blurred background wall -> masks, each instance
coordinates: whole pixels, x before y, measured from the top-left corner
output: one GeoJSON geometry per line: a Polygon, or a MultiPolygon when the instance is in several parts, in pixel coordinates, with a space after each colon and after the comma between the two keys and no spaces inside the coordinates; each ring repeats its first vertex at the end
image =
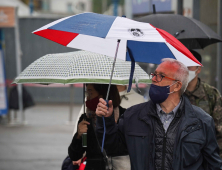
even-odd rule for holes
{"type": "MultiPolygon", "coordinates": [[[[40,27],[59,18],[40,18],[36,17],[34,18],[30,17],[24,18],[24,17],[19,19],[20,40],[21,44],[22,58],[22,70],[24,70],[27,66],[40,57],[52,53],[61,53],[66,52],[75,51],[75,49],[65,47],[51,41],[46,41],[42,38],[38,36],[33,35],[32,32],[40,27]]],[[[26,85],[28,90],[36,102],[69,102],[70,90],[67,86],[61,85],[58,87],[53,87],[41,85],[26,85]]],[[[3,30],[5,37],[5,52],[6,74],[8,86],[11,86],[11,82],[13,81],[16,76],[15,43],[14,38],[15,40],[14,28],[8,28],[3,30]]],[[[75,94],[75,99],[80,99],[74,101],[80,103],[82,95],[78,89],[75,94]]]]}

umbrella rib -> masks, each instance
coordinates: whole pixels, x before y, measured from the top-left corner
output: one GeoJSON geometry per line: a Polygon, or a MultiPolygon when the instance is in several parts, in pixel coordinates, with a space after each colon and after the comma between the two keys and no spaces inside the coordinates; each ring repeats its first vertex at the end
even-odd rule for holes
{"type": "MultiPolygon", "coordinates": [[[[206,34],[209,39],[211,39],[209,35],[199,26],[199,23],[195,23],[191,18],[190,21],[191,21],[200,28],[200,30],[206,34]]],[[[201,48],[202,48],[202,47],[201,46],[201,48]]]]}
{"type": "MultiPolygon", "coordinates": [[[[201,48],[202,49],[204,48],[204,44],[203,46],[200,41],[198,40],[200,39],[196,39],[196,40],[201,48]]],[[[209,39],[210,39],[210,38],[209,37],[209,39]]]]}

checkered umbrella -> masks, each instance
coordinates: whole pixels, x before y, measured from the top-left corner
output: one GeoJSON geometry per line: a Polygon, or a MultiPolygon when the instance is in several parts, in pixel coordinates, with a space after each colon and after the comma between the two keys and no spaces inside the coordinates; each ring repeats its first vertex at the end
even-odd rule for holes
{"type": "MultiPolygon", "coordinates": [[[[63,84],[86,83],[92,83],[109,84],[111,71],[113,64],[113,58],[105,56],[101,54],[94,53],[85,51],[78,51],[74,52],[64,53],[50,54],[46,55],[38,59],[31,64],[15,79],[13,83],[32,83],[45,84],[58,83],[63,84]]],[[[112,84],[116,84],[127,85],[128,83],[130,72],[131,67],[131,63],[129,62],[117,59],[113,75],[112,84]]],[[[133,82],[144,83],[150,83],[151,81],[145,71],[138,65],[136,65],[135,70],[133,82]]]]}

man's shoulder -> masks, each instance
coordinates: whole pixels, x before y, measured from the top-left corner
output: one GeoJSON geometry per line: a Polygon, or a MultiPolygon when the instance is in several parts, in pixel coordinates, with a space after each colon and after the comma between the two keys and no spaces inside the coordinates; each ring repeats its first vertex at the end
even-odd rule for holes
{"type": "Polygon", "coordinates": [[[138,135],[145,136],[148,134],[148,130],[146,124],[142,119],[147,118],[149,110],[149,102],[144,102],[146,103],[138,104],[136,105],[131,107],[126,110],[123,116],[124,116],[124,125],[125,133],[138,136],[138,135]]]}
{"type": "Polygon", "coordinates": [[[124,114],[124,118],[129,117],[135,116],[136,117],[142,112],[147,111],[147,112],[149,111],[145,109],[148,107],[149,107],[150,101],[146,102],[134,105],[135,106],[132,106],[127,109],[126,110],[124,114]]]}
{"type": "Polygon", "coordinates": [[[192,105],[194,112],[197,118],[206,123],[209,123],[212,119],[212,117],[201,108],[197,106],[193,105],[192,105]]]}
{"type": "Polygon", "coordinates": [[[135,111],[140,110],[147,106],[147,104],[148,106],[150,101],[149,101],[147,102],[146,102],[134,105],[135,106],[132,106],[126,110],[132,111],[135,111]]]}
{"type": "Polygon", "coordinates": [[[216,87],[212,86],[205,82],[201,81],[201,86],[199,87],[204,88],[205,93],[209,94],[207,95],[220,96],[220,93],[216,87]]]}

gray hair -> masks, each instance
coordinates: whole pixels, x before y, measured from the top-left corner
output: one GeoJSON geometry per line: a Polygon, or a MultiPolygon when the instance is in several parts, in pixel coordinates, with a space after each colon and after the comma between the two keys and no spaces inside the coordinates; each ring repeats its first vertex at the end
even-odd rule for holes
{"type": "Polygon", "coordinates": [[[166,62],[178,67],[178,69],[176,73],[174,75],[174,79],[179,80],[182,84],[181,91],[180,89],[181,95],[185,92],[185,91],[188,85],[189,76],[189,72],[187,67],[181,62],[177,60],[170,58],[165,58],[161,60],[162,62],[166,62]]]}

